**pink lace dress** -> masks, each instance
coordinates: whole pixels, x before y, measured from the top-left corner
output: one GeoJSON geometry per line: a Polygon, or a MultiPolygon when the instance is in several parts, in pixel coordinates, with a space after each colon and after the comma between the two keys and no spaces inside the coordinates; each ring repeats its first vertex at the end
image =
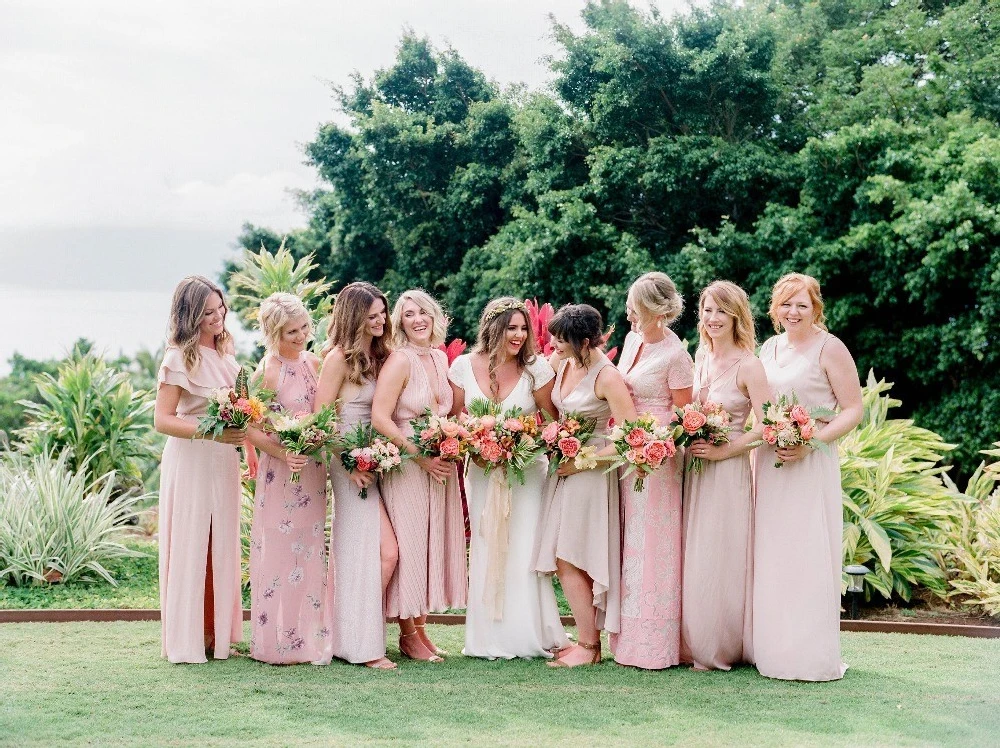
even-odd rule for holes
{"type": "MultiPolygon", "coordinates": [[[[621,482],[623,525],[621,593],[621,632],[611,638],[612,649],[617,663],[648,669],[661,669],[678,664],[680,659],[681,575],[682,539],[682,454],[678,455],[645,480],[643,491],[634,491],[634,478],[630,476],[621,482]]],[[[637,412],[653,414],[666,423],[674,413],[671,390],[691,387],[693,380],[693,362],[678,337],[669,329],[663,341],[642,345],[641,335],[629,332],[618,364],[632,393],[637,412]]]]}
{"type": "MultiPolygon", "coordinates": [[[[409,618],[466,606],[467,587],[465,523],[456,467],[444,485],[439,483],[414,462],[406,460],[401,470],[388,474],[382,483],[382,498],[395,533],[398,546],[398,564],[387,591],[387,616],[409,618]]],[[[407,383],[400,396],[393,418],[402,433],[408,438],[413,434],[409,421],[424,413],[425,408],[432,407],[439,416],[446,416],[451,410],[453,395],[447,379],[448,364],[446,354],[436,349],[424,350],[405,345],[400,351],[410,360],[410,371],[407,383]],[[431,355],[437,374],[432,384],[420,359],[420,355],[431,355]]]]}
{"type": "MultiPolygon", "coordinates": [[[[237,448],[209,440],[168,437],[162,454],[159,501],[159,576],[163,657],[174,663],[206,663],[204,621],[206,566],[210,541],[213,576],[214,659],[228,659],[231,642],[242,641],[240,510],[240,460],[237,448]]],[[[187,371],[181,350],[168,346],[158,373],[159,385],[176,385],[182,389],[176,415],[195,424],[206,413],[208,401],[216,388],[233,387],[239,367],[233,355],[221,355],[211,348],[200,347],[201,360],[194,371],[187,371]]]]}
{"type": "MultiPolygon", "coordinates": [[[[327,513],[325,465],[318,461],[310,461],[300,473],[300,482],[293,483],[286,463],[265,453],[261,457],[255,493],[250,553],[251,615],[251,657],[272,664],[312,663],[325,665],[331,661],[331,629],[333,598],[333,566],[326,553],[325,536],[327,513]]],[[[276,357],[281,362],[275,399],[290,413],[312,412],[316,391],[316,378],[303,352],[297,361],[276,357]]]]}
{"type": "MultiPolygon", "coordinates": [[[[828,452],[813,450],[804,459],[775,468],[775,449],[765,445],[755,451],[756,500],[754,526],[753,654],[759,673],[772,678],[812,681],[836,680],[842,677],[847,667],[841,660],[839,619],[841,582],[843,514],[839,458],[835,444],[828,452]]],[[[837,400],[819,360],[823,348],[833,336],[824,332],[823,338],[782,366],[776,359],[776,336],[766,341],[759,354],[774,395],[795,393],[801,403],[809,407],[837,408],[837,400]]]]}
{"type": "MultiPolygon", "coordinates": [[[[749,452],[739,456],[719,461],[703,461],[701,471],[687,473],[684,488],[684,515],[685,519],[682,612],[682,637],[685,653],[698,668],[729,670],[733,664],[752,661],[751,614],[752,576],[753,487],[749,452]]],[[[731,414],[734,433],[740,435],[752,409],[751,401],[740,390],[737,381],[743,358],[709,381],[706,361],[699,355],[695,377],[695,397],[703,402],[709,400],[719,403],[731,414]]]]}

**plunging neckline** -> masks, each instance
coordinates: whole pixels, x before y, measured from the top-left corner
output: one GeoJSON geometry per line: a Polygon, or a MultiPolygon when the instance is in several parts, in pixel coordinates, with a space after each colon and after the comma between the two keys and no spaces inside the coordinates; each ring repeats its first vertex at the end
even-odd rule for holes
{"type": "MultiPolygon", "coordinates": [[[[438,416],[437,409],[441,403],[441,398],[437,387],[431,384],[430,377],[426,368],[420,359],[422,358],[419,353],[413,352],[419,365],[419,369],[423,375],[428,389],[432,395],[434,408],[434,414],[438,416]]],[[[440,381],[440,377],[437,365],[434,360],[433,353],[429,353],[435,373],[436,377],[440,381]]],[[[438,385],[441,383],[438,380],[438,385]]]]}
{"type": "Polygon", "coordinates": [[[509,398],[514,395],[520,386],[523,376],[522,370],[514,385],[505,397],[499,399],[495,399],[491,396],[486,394],[482,387],[475,370],[472,357],[470,355],[468,362],[473,380],[480,395],[488,401],[503,406],[509,398]]]}
{"type": "MultiPolygon", "coordinates": [[[[564,395],[562,391],[563,380],[561,376],[558,385],[559,383],[559,396],[561,402],[565,402],[580,386],[590,375],[592,370],[591,367],[587,367],[586,374],[573,386],[569,392],[564,395]]],[[[560,372],[564,371],[570,364],[570,360],[568,358],[560,368],[560,372]]]]}

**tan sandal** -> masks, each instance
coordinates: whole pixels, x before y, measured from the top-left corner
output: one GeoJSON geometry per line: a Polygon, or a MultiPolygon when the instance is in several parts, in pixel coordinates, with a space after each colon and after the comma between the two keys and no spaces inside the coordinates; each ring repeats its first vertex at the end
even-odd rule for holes
{"type": "Polygon", "coordinates": [[[397,670],[397,664],[386,657],[381,657],[381,658],[365,663],[365,667],[377,670],[397,670]]]}
{"type": "Polygon", "coordinates": [[[599,640],[596,644],[589,644],[582,642],[578,642],[575,646],[581,647],[591,652],[591,656],[590,661],[585,661],[575,664],[567,664],[563,659],[557,659],[546,663],[547,667],[560,668],[571,668],[583,666],[595,665],[601,663],[601,644],[599,640]]]}
{"type": "Polygon", "coordinates": [[[400,634],[399,641],[399,649],[401,654],[413,660],[439,663],[444,661],[442,658],[429,651],[420,639],[417,630],[407,634],[400,634]],[[412,638],[416,636],[416,644],[422,651],[418,653],[417,652],[407,651],[408,647],[404,645],[404,641],[412,638]]]}
{"type": "Polygon", "coordinates": [[[437,655],[442,657],[448,655],[448,652],[439,648],[431,642],[426,634],[425,625],[415,625],[414,626],[416,630],[422,634],[421,639],[425,647],[430,643],[433,652],[437,655]]]}

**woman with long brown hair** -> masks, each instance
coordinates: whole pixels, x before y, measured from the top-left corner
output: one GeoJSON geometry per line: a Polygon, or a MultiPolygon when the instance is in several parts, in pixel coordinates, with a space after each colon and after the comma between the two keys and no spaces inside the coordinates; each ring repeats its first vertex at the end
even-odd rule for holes
{"type": "MultiPolygon", "coordinates": [[[[335,570],[334,612],[331,635],[333,656],[376,669],[392,669],[397,666],[385,657],[385,620],[384,595],[397,563],[397,547],[394,532],[373,474],[364,472],[347,472],[336,457],[329,466],[334,498],[334,518],[331,536],[331,549],[335,570]],[[367,499],[359,496],[359,488],[367,488],[367,499]]],[[[315,401],[316,410],[340,400],[339,428],[344,433],[361,423],[370,423],[377,377],[389,355],[387,340],[391,337],[391,325],[387,318],[387,299],[379,289],[367,282],[357,282],[348,285],[338,293],[328,324],[326,351],[315,401]]]]}
{"type": "Polygon", "coordinates": [[[173,663],[205,663],[210,652],[216,660],[229,658],[231,642],[242,641],[242,623],[239,521],[240,499],[240,463],[238,446],[245,442],[246,431],[226,428],[219,436],[197,436],[197,425],[216,389],[234,386],[239,367],[234,356],[234,343],[224,324],[228,309],[221,288],[203,276],[189,276],[179,283],[172,298],[167,346],[159,372],[153,427],[168,437],[162,456],[159,502],[159,571],[162,641],[161,655],[173,663]]]}

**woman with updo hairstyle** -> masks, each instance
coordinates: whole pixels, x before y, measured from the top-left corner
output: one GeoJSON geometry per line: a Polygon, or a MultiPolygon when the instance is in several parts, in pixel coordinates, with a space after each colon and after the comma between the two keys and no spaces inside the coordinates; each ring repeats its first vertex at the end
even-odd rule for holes
{"type": "MultiPolygon", "coordinates": [[[[647,669],[663,669],[680,663],[682,524],[682,493],[683,457],[679,454],[665,459],[662,466],[646,479],[642,491],[635,491],[633,476],[626,477],[621,484],[624,523],[622,549],[621,632],[610,640],[616,663],[647,669]]],[[[662,272],[648,272],[634,282],[627,293],[626,311],[633,330],[627,335],[618,364],[638,412],[654,415],[665,426],[673,417],[673,408],[684,406],[692,400],[693,362],[684,344],[669,327],[679,316],[684,305],[672,280],[662,272]]]]}
{"type": "Polygon", "coordinates": [[[863,412],[861,388],[856,365],[846,346],[826,330],[819,282],[810,276],[792,272],[780,278],[773,288],[769,313],[777,334],[764,343],[759,354],[774,401],[777,396],[793,397],[808,410],[823,408],[836,415],[818,418],[814,437],[829,447],[821,450],[805,445],[780,449],[765,445],[756,450],[754,537],[753,652],[758,671],[767,677],[811,681],[827,681],[841,678],[847,666],[841,661],[839,624],[842,552],[842,497],[837,440],[859,424],[863,412]]]}
{"type": "MultiPolygon", "coordinates": [[[[557,573],[578,627],[578,643],[559,650],[555,661],[546,664],[555,667],[573,667],[600,663],[601,655],[600,631],[619,632],[620,537],[619,483],[615,472],[608,473],[600,462],[579,467],[570,459],[547,481],[534,557],[534,569],[541,574],[557,573]]],[[[611,416],[619,423],[636,418],[636,412],[623,378],[600,348],[603,341],[603,321],[599,312],[587,304],[572,304],[561,307],[548,325],[555,351],[552,360],[557,371],[551,397],[561,420],[571,413],[596,421],[597,428],[586,446],[594,447],[600,457],[615,454],[605,435],[611,416]]]]}
{"type": "Polygon", "coordinates": [[[447,377],[448,363],[446,354],[438,348],[445,340],[448,319],[438,302],[421,289],[405,291],[396,301],[391,316],[395,349],[388,358],[378,378],[372,409],[372,422],[375,428],[412,457],[398,470],[386,476],[381,492],[398,544],[398,564],[387,591],[387,614],[400,620],[400,653],[412,659],[441,663],[443,653],[430,640],[425,630],[426,614],[465,607],[467,588],[465,526],[456,463],[418,455],[417,447],[409,440],[414,432],[410,422],[429,409],[438,416],[448,416],[453,406],[453,393],[447,377]]]}
{"type": "MultiPolygon", "coordinates": [[[[396,540],[374,475],[364,471],[348,472],[336,456],[329,466],[335,512],[330,541],[335,573],[333,619],[331,625],[331,646],[333,657],[384,671],[397,666],[386,657],[385,609],[383,599],[397,562],[396,540]],[[367,489],[367,498],[360,498],[361,489],[367,489]]],[[[315,401],[316,410],[340,400],[338,427],[342,433],[352,430],[360,423],[371,424],[376,380],[390,353],[387,341],[391,336],[387,299],[379,289],[367,282],[355,282],[344,287],[337,295],[328,324],[326,351],[315,401]]]]}
{"type": "Polygon", "coordinates": [[[684,489],[684,551],[682,595],[682,643],[686,657],[697,670],[719,669],[728,670],[735,664],[752,662],[752,573],[753,491],[750,452],[761,436],[762,404],[770,398],[765,372],[755,355],[756,341],[753,318],[747,293],[729,281],[714,281],[702,291],[699,301],[699,325],[700,345],[696,354],[694,395],[697,401],[719,403],[731,416],[730,441],[716,446],[702,439],[691,444],[686,457],[702,460],[700,469],[687,472],[684,489]],[[755,429],[745,431],[751,412],[755,417],[755,429]]]}
{"type": "Polygon", "coordinates": [[[171,663],[206,663],[208,653],[217,659],[228,659],[231,643],[242,640],[240,512],[240,447],[245,441],[246,431],[226,428],[217,436],[197,434],[198,424],[216,390],[234,386],[239,367],[234,356],[233,340],[225,326],[227,308],[222,289],[203,276],[188,276],[177,285],[172,298],[167,346],[159,369],[153,428],[168,437],[162,455],[159,500],[159,576],[162,638],[161,655],[171,663]]]}
{"type": "MultiPolygon", "coordinates": [[[[564,648],[568,642],[560,618],[551,578],[535,574],[531,564],[547,469],[544,458],[525,468],[523,485],[509,485],[506,476],[499,469],[486,477],[482,463],[468,465],[465,482],[471,530],[469,556],[469,589],[465,631],[464,655],[488,658],[551,657],[550,650],[564,648]]],[[[515,409],[531,417],[540,410],[551,418],[557,414],[551,398],[554,373],[545,359],[536,355],[536,343],[525,303],[512,297],[502,297],[489,302],[481,315],[476,345],[471,353],[457,357],[448,373],[454,394],[453,415],[457,415],[476,399],[494,402],[501,415],[515,409]]]]}
{"type": "MultiPolygon", "coordinates": [[[[330,628],[332,610],[332,568],[328,563],[325,545],[325,529],[327,513],[326,478],[324,463],[285,450],[276,438],[250,428],[250,440],[262,453],[256,482],[250,548],[251,625],[250,657],[269,664],[330,663],[330,628]]],[[[317,389],[319,359],[305,348],[313,336],[312,319],[300,298],[288,293],[274,293],[261,303],[257,317],[266,352],[255,375],[266,389],[275,393],[274,402],[291,415],[312,412],[317,389]]]]}

